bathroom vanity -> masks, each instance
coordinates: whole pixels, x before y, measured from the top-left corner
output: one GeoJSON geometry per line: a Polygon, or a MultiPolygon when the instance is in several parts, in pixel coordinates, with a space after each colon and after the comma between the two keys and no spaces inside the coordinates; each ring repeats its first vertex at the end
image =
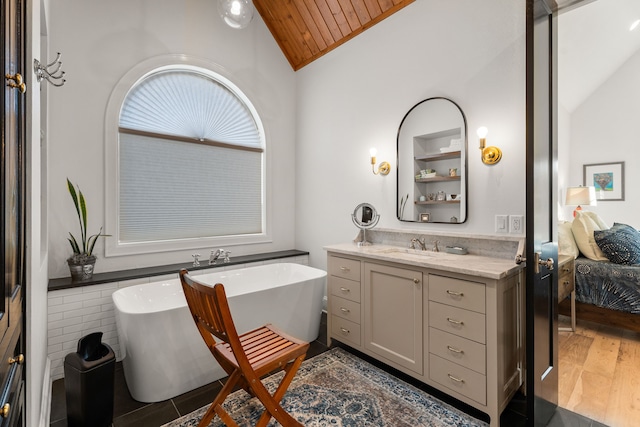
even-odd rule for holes
{"type": "Polygon", "coordinates": [[[489,415],[492,427],[499,426],[500,415],[523,380],[523,320],[524,282],[523,269],[512,260],[476,255],[463,255],[410,249],[382,244],[359,246],[348,243],[325,247],[328,253],[328,338],[341,342],[452,396],[489,415]]]}

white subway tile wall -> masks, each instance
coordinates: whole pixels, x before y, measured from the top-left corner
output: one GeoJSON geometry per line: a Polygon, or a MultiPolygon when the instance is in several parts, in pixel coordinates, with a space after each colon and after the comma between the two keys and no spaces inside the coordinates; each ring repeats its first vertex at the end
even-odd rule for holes
{"type": "MultiPolygon", "coordinates": [[[[104,284],[52,291],[48,293],[48,356],[51,361],[51,381],[64,377],[64,359],[67,354],[77,351],[77,343],[80,338],[92,332],[103,332],[102,341],[110,346],[114,350],[117,360],[121,360],[121,356],[116,325],[112,294],[116,290],[126,287],[175,278],[178,274],[172,274],[104,284]]],[[[290,262],[308,265],[308,255],[301,256],[216,268],[215,271],[236,269],[281,262],[290,262]]],[[[203,273],[207,270],[199,270],[198,273],[203,273]]]]}

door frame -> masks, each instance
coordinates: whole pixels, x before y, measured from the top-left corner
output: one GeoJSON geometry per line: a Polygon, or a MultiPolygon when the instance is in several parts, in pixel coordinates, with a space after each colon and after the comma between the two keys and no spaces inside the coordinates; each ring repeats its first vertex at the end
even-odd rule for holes
{"type": "Polygon", "coordinates": [[[541,273],[537,273],[538,260],[550,258],[557,267],[557,211],[556,204],[557,172],[555,166],[557,159],[557,6],[556,0],[526,0],[526,211],[528,216],[526,230],[526,256],[527,262],[526,281],[526,410],[527,426],[545,426],[556,410],[558,401],[557,304],[557,270],[539,266],[541,273]],[[543,110],[548,117],[544,117],[543,132],[548,132],[548,145],[544,147],[548,175],[542,184],[536,178],[536,167],[540,175],[540,154],[535,149],[543,146],[536,134],[540,109],[535,103],[537,84],[536,54],[540,58],[541,49],[547,54],[546,61],[548,73],[542,101],[547,101],[548,107],[543,110]],[[534,35],[534,26],[540,21],[539,16],[548,21],[548,38],[543,39],[544,45],[534,35]],[[548,206],[544,212],[540,212],[540,205],[544,205],[539,193],[546,184],[548,206]],[[541,362],[548,369],[539,377],[537,362],[541,362]],[[540,321],[540,306],[547,310],[545,316],[546,323],[540,321]],[[545,347],[542,352],[534,344],[545,338],[545,347]],[[546,231],[545,239],[540,238],[540,229],[546,231]],[[546,295],[541,300],[541,292],[546,295]]]}

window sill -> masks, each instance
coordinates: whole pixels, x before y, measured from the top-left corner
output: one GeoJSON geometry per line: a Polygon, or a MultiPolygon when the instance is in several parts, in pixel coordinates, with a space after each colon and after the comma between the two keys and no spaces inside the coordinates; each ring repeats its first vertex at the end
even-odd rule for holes
{"type": "Polygon", "coordinates": [[[271,260],[276,259],[309,255],[309,252],[297,250],[287,250],[267,253],[232,257],[229,263],[221,263],[214,265],[210,265],[204,260],[199,267],[195,267],[190,263],[185,263],[142,268],[94,274],[91,280],[81,281],[72,281],[71,277],[53,279],[49,280],[48,287],[48,291],[52,291],[71,288],[81,287],[114,282],[164,275],[178,272],[182,268],[186,268],[192,271],[196,270],[216,268],[271,260]]]}

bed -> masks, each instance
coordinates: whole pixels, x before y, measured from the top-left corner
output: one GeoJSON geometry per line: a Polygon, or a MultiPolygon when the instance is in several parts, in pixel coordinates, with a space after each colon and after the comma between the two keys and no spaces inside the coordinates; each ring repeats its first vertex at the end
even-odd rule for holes
{"type": "MultiPolygon", "coordinates": [[[[578,320],[587,320],[640,332],[640,232],[628,225],[616,224],[609,229],[603,222],[595,227],[602,230],[593,230],[593,225],[582,231],[583,224],[570,224],[573,236],[566,236],[565,224],[559,228],[560,251],[569,252],[575,257],[576,316],[578,320]],[[566,238],[575,237],[576,248],[568,248],[566,238]],[[581,236],[584,230],[585,236],[581,236]]],[[[570,315],[569,300],[560,302],[560,314],[570,315]]],[[[577,217],[573,222],[585,220],[577,217]]]]}
{"type": "MultiPolygon", "coordinates": [[[[576,316],[578,320],[587,320],[632,330],[640,332],[640,265],[623,265],[601,260],[593,260],[580,256],[575,261],[576,316]]],[[[560,304],[560,313],[569,315],[569,300],[560,304]]]]}

